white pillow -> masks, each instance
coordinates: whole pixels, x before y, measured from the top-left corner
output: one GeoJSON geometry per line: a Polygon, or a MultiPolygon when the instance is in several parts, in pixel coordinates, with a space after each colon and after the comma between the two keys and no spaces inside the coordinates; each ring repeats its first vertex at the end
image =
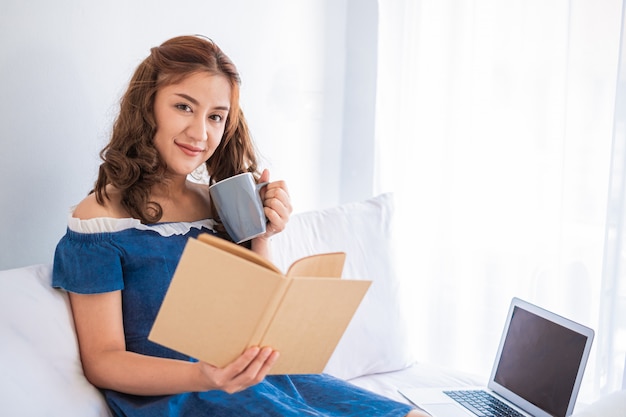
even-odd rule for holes
{"type": "Polygon", "coordinates": [[[406,322],[402,316],[399,301],[399,282],[394,271],[392,255],[393,251],[392,238],[393,198],[392,194],[383,194],[361,202],[350,203],[327,209],[302,213],[293,215],[284,231],[273,238],[272,244],[273,260],[278,267],[285,271],[291,263],[302,257],[318,253],[344,251],[347,255],[343,278],[373,280],[372,284],[349,326],[326,367],[325,372],[344,379],[348,379],[369,374],[393,371],[406,368],[414,362],[407,345],[406,322]]]}
{"type": "Polygon", "coordinates": [[[3,416],[60,416],[103,417],[111,415],[101,393],[87,381],[83,374],[67,294],[51,288],[51,265],[38,265],[22,268],[0,271],[0,332],[2,339],[0,346],[0,400],[3,416]]]}

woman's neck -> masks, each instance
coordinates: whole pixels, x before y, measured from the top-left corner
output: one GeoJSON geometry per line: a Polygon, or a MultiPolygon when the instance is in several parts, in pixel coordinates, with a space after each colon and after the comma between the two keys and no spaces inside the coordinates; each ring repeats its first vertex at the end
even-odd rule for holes
{"type": "Polygon", "coordinates": [[[206,219],[212,217],[208,190],[205,186],[184,180],[182,181],[169,180],[165,183],[152,188],[150,199],[158,203],[161,207],[163,211],[162,222],[194,221],[206,219]]]}

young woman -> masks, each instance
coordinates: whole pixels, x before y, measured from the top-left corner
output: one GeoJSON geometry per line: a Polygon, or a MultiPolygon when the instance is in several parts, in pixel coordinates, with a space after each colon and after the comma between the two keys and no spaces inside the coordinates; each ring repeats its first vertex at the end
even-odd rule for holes
{"type": "MultiPolygon", "coordinates": [[[[150,54],[138,67],[123,98],[110,141],[101,154],[103,160],[93,192],[75,207],[69,219],[68,230],[57,246],[54,263],[53,286],[68,291],[77,332],[83,369],[90,382],[102,389],[114,414],[120,416],[231,416],[235,415],[284,416],[405,416],[412,408],[374,394],[327,375],[266,376],[280,354],[269,347],[252,347],[227,366],[220,368],[193,359],[148,341],[147,337],[187,239],[202,233],[224,234],[209,197],[207,186],[188,181],[188,175],[204,163],[212,182],[243,172],[252,172],[259,181],[269,181],[268,171],[259,172],[254,149],[239,102],[239,74],[230,59],[210,40],[192,35],[174,38],[151,50],[150,54]]],[[[269,238],[284,229],[292,210],[286,185],[282,180],[268,183],[263,196],[264,208],[268,220],[267,233],[252,240],[248,248],[269,258],[269,238]]]]}

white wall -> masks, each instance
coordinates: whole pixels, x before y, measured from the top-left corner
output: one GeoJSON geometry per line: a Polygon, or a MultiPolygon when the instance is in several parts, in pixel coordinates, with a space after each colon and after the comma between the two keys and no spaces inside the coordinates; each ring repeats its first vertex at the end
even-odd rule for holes
{"type": "MultiPolygon", "coordinates": [[[[119,99],[134,68],[147,55],[150,48],[173,36],[184,34],[205,34],[218,43],[237,65],[242,77],[242,103],[258,146],[275,178],[288,180],[296,212],[332,205],[342,200],[340,180],[344,110],[344,86],[346,77],[359,80],[359,65],[351,65],[357,74],[345,73],[347,9],[359,14],[355,0],[279,0],[189,1],[175,4],[167,1],[134,1],[112,0],[104,2],[35,0],[26,2],[4,0],[0,8],[0,138],[2,145],[0,156],[0,269],[51,261],[56,243],[64,231],[68,208],[82,199],[92,187],[99,163],[98,152],[106,142],[119,99]]],[[[352,35],[368,32],[352,16],[352,35]]],[[[368,13],[375,13],[375,0],[368,0],[368,13]]],[[[351,100],[363,93],[352,85],[351,100]]],[[[365,15],[365,22],[375,22],[371,15],[365,15]]],[[[351,136],[358,134],[353,125],[351,136]]],[[[351,194],[343,200],[357,198],[351,194]]]]}

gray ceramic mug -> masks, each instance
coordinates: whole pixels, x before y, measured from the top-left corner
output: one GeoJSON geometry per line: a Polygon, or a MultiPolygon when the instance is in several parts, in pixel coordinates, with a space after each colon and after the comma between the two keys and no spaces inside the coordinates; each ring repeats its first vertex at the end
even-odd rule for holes
{"type": "Polygon", "coordinates": [[[267,221],[260,195],[260,189],[269,182],[256,183],[251,173],[243,173],[225,179],[214,184],[209,187],[210,195],[225,229],[234,242],[239,243],[244,242],[265,233],[267,221]]]}

